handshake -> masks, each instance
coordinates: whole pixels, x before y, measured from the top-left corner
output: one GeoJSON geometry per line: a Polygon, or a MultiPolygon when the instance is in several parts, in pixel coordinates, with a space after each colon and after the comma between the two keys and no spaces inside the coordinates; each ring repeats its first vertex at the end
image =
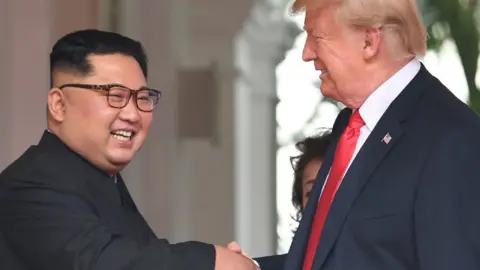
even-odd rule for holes
{"type": "Polygon", "coordinates": [[[227,247],[215,246],[216,253],[215,270],[222,270],[226,269],[231,270],[260,270],[259,265],[242,250],[238,243],[232,242],[227,245],[227,247]]]}

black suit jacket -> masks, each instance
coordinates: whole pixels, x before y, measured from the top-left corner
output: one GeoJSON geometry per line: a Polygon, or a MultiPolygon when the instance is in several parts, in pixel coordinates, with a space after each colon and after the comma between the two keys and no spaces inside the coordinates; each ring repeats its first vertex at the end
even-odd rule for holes
{"type": "MultiPolygon", "coordinates": [[[[317,270],[469,270],[480,269],[480,162],[480,121],[478,116],[457,98],[423,67],[413,80],[393,102],[381,118],[356,157],[344,178],[331,207],[324,228],[312,269],[317,270]],[[382,140],[387,133],[392,137],[388,144],[382,140]]],[[[302,219],[284,264],[284,270],[297,270],[302,268],[305,250],[319,196],[330,167],[338,138],[345,128],[352,112],[347,108],[338,115],[333,132],[335,139],[327,154],[312,191],[302,219]]],[[[278,257],[278,262],[282,262],[282,257],[278,257]]]]}
{"type": "Polygon", "coordinates": [[[166,240],[157,238],[135,206],[119,174],[117,185],[111,177],[96,168],[70,149],[51,133],[45,132],[38,146],[32,146],[23,155],[0,174],[0,233],[4,239],[0,239],[0,269],[17,270],[24,269],[37,270],[107,270],[128,269],[133,270],[190,269],[213,270],[215,261],[215,251],[212,245],[195,242],[171,244],[166,240]],[[4,260],[4,256],[10,259],[4,260]]]}

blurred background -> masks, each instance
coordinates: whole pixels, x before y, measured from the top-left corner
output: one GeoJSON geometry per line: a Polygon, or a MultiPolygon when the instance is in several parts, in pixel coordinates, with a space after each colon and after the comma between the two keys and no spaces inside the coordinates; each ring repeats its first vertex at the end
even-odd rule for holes
{"type": "MultiPolygon", "coordinates": [[[[287,252],[295,225],[291,196],[293,176],[289,157],[296,155],[295,142],[331,127],[342,105],[322,97],[318,89],[320,82],[312,64],[302,62],[301,55],[305,34],[301,32],[304,16],[288,14],[288,0],[0,0],[0,94],[0,169],[4,168],[32,144],[37,143],[46,125],[46,95],[49,84],[48,53],[56,39],[71,31],[88,28],[96,28],[118,32],[143,42],[149,56],[149,84],[164,92],[148,142],[123,174],[138,206],[159,237],[176,242],[194,239],[223,245],[235,239],[252,256],[287,252]]],[[[418,2],[429,32],[429,51],[422,61],[456,96],[480,112],[477,69],[479,54],[477,0],[425,0],[418,2]]]]}

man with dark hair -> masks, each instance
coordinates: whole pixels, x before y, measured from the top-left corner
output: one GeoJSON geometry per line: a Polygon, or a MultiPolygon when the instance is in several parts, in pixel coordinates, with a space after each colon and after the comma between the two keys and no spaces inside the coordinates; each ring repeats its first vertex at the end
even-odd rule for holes
{"type": "Polygon", "coordinates": [[[147,87],[147,58],[140,43],[118,34],[94,30],[83,30],[66,35],[55,44],[50,56],[51,74],[51,88],[48,94],[48,129],[43,135],[38,145],[30,147],[27,151],[0,174],[0,233],[0,252],[7,249],[24,267],[13,266],[4,260],[4,253],[0,254],[0,269],[97,270],[129,269],[134,270],[189,269],[258,269],[251,260],[221,247],[197,242],[171,244],[166,240],[157,238],[137,209],[119,173],[131,160],[144,143],[152,121],[152,114],[160,99],[161,91],[147,87]]]}

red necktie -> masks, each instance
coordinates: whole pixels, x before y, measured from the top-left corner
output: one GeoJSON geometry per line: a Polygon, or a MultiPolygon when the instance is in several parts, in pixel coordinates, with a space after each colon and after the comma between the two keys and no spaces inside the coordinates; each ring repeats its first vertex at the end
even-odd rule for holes
{"type": "Polygon", "coordinates": [[[303,264],[303,270],[311,270],[312,265],[327,215],[333,199],[354,153],[357,142],[360,135],[360,128],[365,125],[363,120],[357,109],[350,118],[348,125],[339,140],[336,150],[330,173],[328,177],[320,198],[313,221],[303,264]]]}

